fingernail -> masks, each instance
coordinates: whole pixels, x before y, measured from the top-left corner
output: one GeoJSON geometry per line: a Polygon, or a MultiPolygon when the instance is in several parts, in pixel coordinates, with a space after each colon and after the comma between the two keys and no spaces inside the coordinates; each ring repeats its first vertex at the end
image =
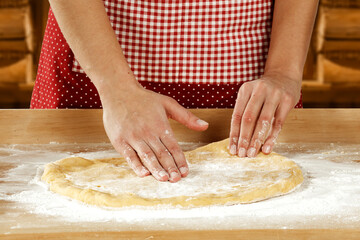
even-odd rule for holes
{"type": "Polygon", "coordinates": [[[142,167],[140,171],[141,176],[145,176],[151,173],[144,167],[142,167]]]}
{"type": "Polygon", "coordinates": [[[162,178],[166,176],[169,177],[168,173],[165,171],[163,170],[159,172],[160,179],[161,178],[162,178]]]}
{"type": "Polygon", "coordinates": [[[248,156],[251,157],[255,157],[256,151],[256,149],[252,147],[252,149],[251,147],[248,151],[248,156]]]}
{"type": "Polygon", "coordinates": [[[255,157],[256,151],[256,149],[254,148],[250,148],[248,151],[248,156],[251,157],[255,157]]]}
{"type": "Polygon", "coordinates": [[[238,152],[238,156],[241,157],[245,157],[246,155],[246,149],[244,148],[239,148],[238,152]]]}
{"type": "Polygon", "coordinates": [[[254,147],[257,148],[257,147],[260,148],[262,144],[260,140],[258,139],[256,139],[254,143],[254,147]]]}
{"type": "Polygon", "coordinates": [[[170,180],[173,180],[179,176],[180,175],[176,172],[171,172],[170,175],[170,180]]]}
{"type": "Polygon", "coordinates": [[[270,153],[270,146],[268,145],[264,146],[263,145],[263,149],[262,147],[264,153],[270,153]]]}
{"type": "Polygon", "coordinates": [[[235,155],[236,153],[236,145],[231,145],[230,150],[230,154],[235,155]]]}
{"type": "Polygon", "coordinates": [[[199,119],[196,121],[197,124],[201,126],[205,126],[209,125],[206,121],[199,119]]]}
{"type": "Polygon", "coordinates": [[[180,170],[180,173],[184,175],[185,174],[188,172],[188,168],[186,167],[182,167],[178,170],[180,170]]]}

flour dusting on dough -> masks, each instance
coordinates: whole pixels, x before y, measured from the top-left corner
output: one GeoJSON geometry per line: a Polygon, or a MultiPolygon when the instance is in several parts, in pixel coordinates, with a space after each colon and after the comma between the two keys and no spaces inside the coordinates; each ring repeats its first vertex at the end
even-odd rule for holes
{"type": "Polygon", "coordinates": [[[116,159],[90,160],[82,158],[71,158],[60,160],[47,166],[42,179],[50,184],[50,190],[94,205],[116,207],[123,207],[133,205],[139,205],[144,206],[164,204],[187,207],[244,203],[249,203],[285,194],[291,191],[303,182],[303,177],[301,171],[295,163],[286,158],[274,153],[267,155],[260,154],[255,158],[241,158],[230,155],[227,149],[228,139],[185,153],[188,160],[191,171],[187,177],[176,183],[164,182],[157,181],[151,176],[139,178],[133,173],[127,162],[120,158],[116,159]]]}

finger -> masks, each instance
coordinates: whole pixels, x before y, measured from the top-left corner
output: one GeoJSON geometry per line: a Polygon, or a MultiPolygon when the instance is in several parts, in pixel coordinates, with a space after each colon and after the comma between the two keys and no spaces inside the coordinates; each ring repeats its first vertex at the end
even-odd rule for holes
{"type": "Polygon", "coordinates": [[[167,114],[168,117],[186,126],[187,128],[198,131],[203,131],[207,129],[209,124],[203,120],[200,119],[176,102],[177,101],[171,98],[167,98],[170,99],[165,103],[165,107],[167,114]]]}
{"type": "Polygon", "coordinates": [[[184,154],[173,135],[172,131],[170,130],[165,130],[165,134],[163,134],[160,138],[161,141],[171,154],[172,155],[177,167],[181,173],[181,177],[185,177],[187,176],[189,172],[189,168],[185,158],[184,154]]]}
{"type": "Polygon", "coordinates": [[[240,136],[238,146],[238,153],[239,157],[244,157],[247,155],[252,155],[251,153],[249,154],[248,151],[249,143],[252,137],[255,126],[256,123],[260,112],[264,102],[264,96],[261,94],[252,94],[252,95],[245,109],[242,119],[240,129],[240,136]]]}
{"type": "Polygon", "coordinates": [[[150,142],[148,144],[152,149],[156,156],[162,167],[166,170],[170,177],[169,180],[171,182],[176,182],[180,180],[181,176],[179,171],[171,154],[161,141],[157,138],[155,138],[150,142]]]}
{"type": "Polygon", "coordinates": [[[240,131],[241,120],[246,106],[249,100],[251,95],[249,91],[243,91],[239,90],[238,96],[236,102],[232,116],[231,122],[231,126],[229,139],[229,146],[230,154],[236,155],[237,153],[237,149],[240,131]]]}
{"type": "Polygon", "coordinates": [[[283,125],[288,114],[292,108],[292,105],[284,103],[280,103],[275,113],[272,129],[272,130],[270,134],[266,140],[262,148],[262,150],[265,154],[269,154],[272,150],[281,131],[283,125]]]}
{"type": "Polygon", "coordinates": [[[170,178],[169,177],[168,173],[163,169],[151,148],[143,141],[141,140],[142,141],[138,141],[132,145],[140,158],[142,162],[156,179],[160,181],[166,181],[170,178]]]}
{"type": "Polygon", "coordinates": [[[251,157],[255,157],[259,151],[262,145],[265,141],[268,135],[271,128],[271,121],[274,117],[275,112],[278,106],[280,101],[280,97],[274,95],[274,98],[268,99],[270,100],[265,100],[265,102],[260,114],[252,139],[250,143],[249,153],[252,153],[248,156],[251,157]]]}
{"type": "Polygon", "coordinates": [[[121,143],[123,144],[119,144],[119,146],[117,148],[124,158],[125,158],[129,165],[139,177],[144,177],[149,175],[150,173],[143,165],[140,160],[134,149],[128,144],[125,142],[121,143]]]}

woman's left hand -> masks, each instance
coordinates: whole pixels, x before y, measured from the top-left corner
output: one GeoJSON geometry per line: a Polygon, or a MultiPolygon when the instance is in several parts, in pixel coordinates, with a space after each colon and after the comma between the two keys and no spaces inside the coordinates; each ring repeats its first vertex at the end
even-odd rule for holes
{"type": "Polygon", "coordinates": [[[297,79],[281,74],[266,74],[260,79],[244,83],[240,88],[238,94],[237,99],[232,117],[230,135],[230,142],[229,149],[231,154],[236,154],[240,157],[255,157],[261,148],[263,153],[268,154],[271,152],[285,120],[289,112],[297,103],[300,97],[301,85],[301,78],[297,79]]]}

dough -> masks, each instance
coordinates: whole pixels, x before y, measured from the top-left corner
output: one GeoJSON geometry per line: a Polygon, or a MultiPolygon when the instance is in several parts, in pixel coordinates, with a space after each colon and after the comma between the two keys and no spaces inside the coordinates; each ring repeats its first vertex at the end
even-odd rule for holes
{"type": "Polygon", "coordinates": [[[42,180],[48,183],[51,191],[67,196],[92,205],[111,207],[154,206],[163,204],[184,207],[193,207],[215,205],[228,205],[255,202],[288,193],[301,184],[303,180],[302,172],[294,162],[276,153],[265,155],[261,153],[255,158],[239,158],[228,153],[228,139],[222,141],[213,143],[185,153],[190,169],[189,175],[176,183],[160,182],[149,176],[142,178],[136,176],[123,158],[118,158],[91,160],[79,157],[66,158],[46,165],[43,175],[42,180]]]}

